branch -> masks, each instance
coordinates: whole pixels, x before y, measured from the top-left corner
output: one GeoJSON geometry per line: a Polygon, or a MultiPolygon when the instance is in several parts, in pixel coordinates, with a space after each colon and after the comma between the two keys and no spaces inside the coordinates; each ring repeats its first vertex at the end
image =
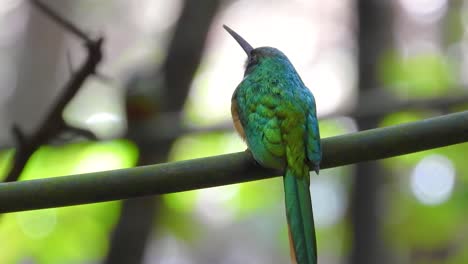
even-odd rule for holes
{"type": "Polygon", "coordinates": [[[199,1],[187,0],[184,5],[172,38],[170,47],[167,52],[167,56],[163,64],[164,74],[164,78],[167,88],[171,90],[167,95],[164,111],[176,112],[183,107],[192,80],[196,71],[199,67],[203,53],[204,48],[210,26],[222,2],[218,0],[203,1],[203,7],[201,7],[199,1]]]}
{"type": "Polygon", "coordinates": [[[76,135],[81,136],[87,139],[92,140],[98,140],[97,136],[92,132],[89,130],[81,128],[68,125],[66,125],[64,129],[65,132],[69,132],[76,135]]]}
{"type": "MultiPolygon", "coordinates": [[[[366,92],[361,95],[360,103],[355,110],[346,112],[334,112],[324,116],[320,116],[320,120],[328,119],[342,115],[347,115],[357,119],[370,119],[381,118],[389,114],[401,111],[410,110],[437,110],[443,113],[453,107],[468,103],[468,93],[464,93],[443,97],[424,99],[415,99],[407,100],[389,99],[390,95],[382,89],[375,88],[376,92],[366,92]],[[372,98],[378,98],[385,97],[383,103],[372,98]]],[[[181,117],[179,112],[166,112],[145,121],[134,122],[132,130],[129,133],[129,137],[150,146],[156,147],[158,140],[166,140],[175,139],[188,134],[198,134],[224,132],[234,132],[234,128],[230,120],[223,121],[210,125],[201,126],[187,125],[179,125],[181,117]]]]}
{"type": "MultiPolygon", "coordinates": [[[[151,116],[157,116],[168,111],[175,113],[180,113],[184,107],[196,69],[199,67],[209,29],[222,1],[218,0],[203,1],[203,5],[197,1],[185,0],[177,24],[174,29],[165,61],[161,69],[147,68],[133,76],[130,80],[126,103],[129,128],[127,137],[135,141],[140,151],[139,165],[143,165],[160,161],[166,161],[173,142],[177,138],[173,137],[154,141],[157,147],[153,148],[149,147],[137,138],[132,137],[136,122],[151,116]],[[137,96],[145,96],[143,104],[148,106],[146,107],[131,105],[136,103],[132,98],[132,89],[138,87],[136,92],[137,96]]],[[[142,263],[149,236],[159,230],[154,230],[153,219],[157,218],[160,210],[161,200],[149,197],[144,199],[131,200],[125,200],[122,205],[120,218],[114,230],[107,255],[102,264],[135,264],[142,263]]],[[[176,117],[171,123],[171,127],[180,127],[180,118],[176,117]]],[[[160,135],[159,131],[152,135],[160,135]]],[[[166,130],[164,126],[159,128],[166,130]]]]}
{"type": "MultiPolygon", "coordinates": [[[[361,93],[363,94],[359,101],[362,102],[356,109],[356,110],[347,114],[357,119],[378,119],[395,112],[414,110],[430,110],[447,111],[452,107],[462,105],[468,103],[468,93],[456,93],[443,97],[419,99],[408,99],[404,100],[396,98],[391,99],[389,93],[381,89],[376,89],[376,91],[361,93]],[[374,98],[385,98],[385,100],[376,100],[374,98]]],[[[452,89],[457,89],[461,90],[465,87],[460,88],[455,87],[452,89]]],[[[336,116],[336,113],[332,114],[336,116]]]]}
{"type": "MultiPolygon", "coordinates": [[[[110,171],[24,181],[9,183],[0,183],[0,213],[100,202],[123,199],[147,195],[163,194],[244,182],[268,178],[281,174],[281,172],[265,169],[256,164],[249,155],[244,152],[191,160],[110,171]]],[[[323,169],[390,157],[445,146],[456,144],[468,141],[468,111],[465,111],[406,124],[382,128],[373,129],[355,133],[323,139],[323,160],[322,165],[323,169]]]]}
{"type": "Polygon", "coordinates": [[[99,63],[102,59],[102,53],[101,49],[103,41],[102,37],[95,40],[90,38],[75,26],[61,17],[42,2],[35,0],[30,1],[40,10],[59,25],[79,38],[84,42],[88,52],[86,60],[77,72],[73,74],[69,81],[65,85],[57,100],[48,114],[37,130],[33,135],[27,136],[16,125],[12,129],[17,140],[17,144],[12,167],[8,175],[5,180],[6,182],[17,181],[31,155],[42,145],[46,144],[52,139],[58,135],[61,131],[67,127],[62,117],[62,112],[66,106],[76,94],[87,78],[96,73],[96,69],[99,63]]]}
{"type": "Polygon", "coordinates": [[[70,22],[66,20],[63,18],[49,7],[40,1],[38,0],[31,0],[31,2],[36,8],[42,12],[52,20],[56,22],[56,23],[60,25],[68,31],[76,36],[86,42],[93,42],[93,40],[88,37],[84,32],[70,22]]]}

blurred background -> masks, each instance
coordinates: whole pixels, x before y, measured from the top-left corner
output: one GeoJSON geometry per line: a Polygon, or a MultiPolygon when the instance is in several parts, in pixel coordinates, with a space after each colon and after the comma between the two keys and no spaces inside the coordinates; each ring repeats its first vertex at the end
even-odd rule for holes
{"type": "MultiPolygon", "coordinates": [[[[254,46],[274,46],[286,53],[316,98],[322,137],[326,137],[412,121],[466,109],[468,105],[468,0],[328,0],[227,0],[53,1],[44,1],[91,36],[105,35],[104,59],[98,70],[105,78],[89,78],[63,112],[63,117],[68,124],[90,131],[98,137],[99,141],[88,141],[77,135],[63,133],[34,153],[21,174],[21,180],[114,169],[215,155],[245,150],[245,145],[233,131],[230,119],[230,97],[243,75],[244,52],[222,28],[222,24],[228,24],[254,46]]],[[[178,264],[217,263],[290,263],[281,177],[266,180],[168,195],[97,204],[7,214],[0,217],[0,263],[123,263],[161,263],[178,264]]],[[[319,262],[323,264],[410,263],[468,263],[468,257],[468,185],[467,143],[378,161],[324,170],[318,176],[312,175],[311,188],[318,235],[319,262]]],[[[74,70],[79,68],[86,55],[82,43],[35,9],[25,0],[0,0],[0,174],[6,176],[14,153],[15,141],[11,131],[15,123],[28,135],[34,133],[41,123],[48,122],[46,115],[74,70]]]]}

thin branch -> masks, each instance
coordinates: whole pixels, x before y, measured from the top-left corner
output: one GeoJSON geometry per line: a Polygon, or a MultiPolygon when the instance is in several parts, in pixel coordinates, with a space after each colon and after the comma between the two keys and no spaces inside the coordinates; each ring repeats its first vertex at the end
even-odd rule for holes
{"type": "MultiPolygon", "coordinates": [[[[387,95],[384,90],[378,88],[378,92],[368,94],[364,93],[361,104],[353,111],[349,112],[333,113],[320,117],[320,120],[328,119],[342,115],[347,115],[357,119],[370,119],[381,118],[389,114],[401,111],[410,110],[436,110],[444,112],[453,107],[468,104],[468,93],[463,93],[439,98],[419,99],[400,101],[396,99],[388,100],[387,95]],[[387,98],[382,102],[376,102],[375,98],[381,97],[387,98]]],[[[224,121],[210,125],[201,126],[189,125],[180,125],[181,114],[177,112],[166,112],[158,115],[151,119],[140,122],[135,122],[134,127],[129,133],[131,138],[135,139],[148,145],[156,145],[157,140],[164,140],[175,139],[188,134],[198,134],[224,132],[234,132],[234,128],[230,120],[224,121]]]]}
{"type": "Polygon", "coordinates": [[[31,2],[37,9],[41,11],[52,20],[56,22],[59,25],[63,27],[63,28],[76,36],[86,42],[93,42],[93,40],[87,36],[84,32],[73,24],[62,17],[60,15],[45,4],[38,0],[31,0],[31,2]]]}
{"type": "Polygon", "coordinates": [[[26,144],[26,136],[18,125],[14,124],[13,125],[11,131],[14,136],[16,145],[17,146],[20,148],[25,146],[26,144]]]}
{"type": "Polygon", "coordinates": [[[92,140],[96,140],[98,139],[96,135],[94,133],[89,130],[77,127],[69,126],[71,125],[66,125],[64,129],[64,132],[69,132],[76,135],[81,136],[87,139],[92,140]]]}
{"type": "Polygon", "coordinates": [[[18,127],[13,127],[12,129],[17,141],[21,138],[16,147],[16,151],[13,159],[13,164],[5,181],[9,182],[18,180],[26,164],[30,157],[40,146],[45,144],[51,140],[60,133],[63,129],[67,127],[62,117],[62,112],[66,106],[76,94],[87,78],[96,73],[96,69],[99,63],[102,59],[102,51],[101,49],[103,41],[102,37],[95,40],[91,39],[75,26],[61,17],[41,2],[36,0],[31,0],[34,5],[66,30],[74,34],[85,42],[88,53],[86,60],[65,85],[57,100],[48,114],[35,133],[28,137],[25,136],[18,127]]]}
{"type": "Polygon", "coordinates": [[[369,92],[364,94],[360,101],[361,102],[367,102],[362,104],[353,112],[349,113],[349,115],[355,118],[368,119],[378,119],[395,112],[415,110],[431,110],[448,111],[451,107],[460,106],[458,105],[468,104],[468,93],[460,93],[441,97],[422,99],[414,99],[400,100],[396,98],[388,101],[388,93],[381,89],[379,89],[373,93],[369,92]],[[375,98],[385,98],[385,100],[375,100],[375,98]]]}
{"type": "Polygon", "coordinates": [[[71,76],[72,74],[73,76],[74,70],[72,58],[71,52],[67,50],[66,54],[66,58],[68,70],[71,76]]]}
{"type": "MultiPolygon", "coordinates": [[[[244,182],[268,178],[281,174],[281,172],[265,169],[256,164],[248,154],[244,152],[191,160],[110,171],[7,183],[0,183],[0,213],[101,202],[131,198],[140,196],[170,193],[244,182]]],[[[355,133],[323,139],[323,169],[390,157],[440,147],[456,144],[468,141],[468,111],[467,111],[405,124],[383,128],[373,129],[355,133]]]]}

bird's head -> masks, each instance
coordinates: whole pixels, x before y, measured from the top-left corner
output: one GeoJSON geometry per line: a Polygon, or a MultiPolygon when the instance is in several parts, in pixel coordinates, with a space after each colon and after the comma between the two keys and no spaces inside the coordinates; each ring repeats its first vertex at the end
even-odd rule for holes
{"type": "Polygon", "coordinates": [[[269,47],[264,47],[254,48],[243,38],[233,30],[227,26],[223,25],[226,31],[235,39],[245,52],[248,57],[245,66],[245,75],[249,74],[255,70],[258,66],[265,65],[279,65],[290,64],[288,58],[279,50],[275,48],[269,47]]]}

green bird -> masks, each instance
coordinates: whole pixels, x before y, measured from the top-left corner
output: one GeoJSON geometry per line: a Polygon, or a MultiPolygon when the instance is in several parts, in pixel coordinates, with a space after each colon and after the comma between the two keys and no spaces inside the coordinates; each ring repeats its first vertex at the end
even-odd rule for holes
{"type": "Polygon", "coordinates": [[[299,264],[317,264],[317,250],[310,191],[310,169],[314,170],[318,175],[321,158],[321,148],[315,102],[313,95],[303,82],[288,58],[280,50],[270,47],[254,48],[233,30],[224,25],[229,34],[238,42],[248,56],[243,80],[237,87],[232,97],[231,111],[235,129],[246,142],[253,157],[259,164],[265,167],[284,171],[284,185],[286,212],[289,229],[292,261],[299,264]]]}

